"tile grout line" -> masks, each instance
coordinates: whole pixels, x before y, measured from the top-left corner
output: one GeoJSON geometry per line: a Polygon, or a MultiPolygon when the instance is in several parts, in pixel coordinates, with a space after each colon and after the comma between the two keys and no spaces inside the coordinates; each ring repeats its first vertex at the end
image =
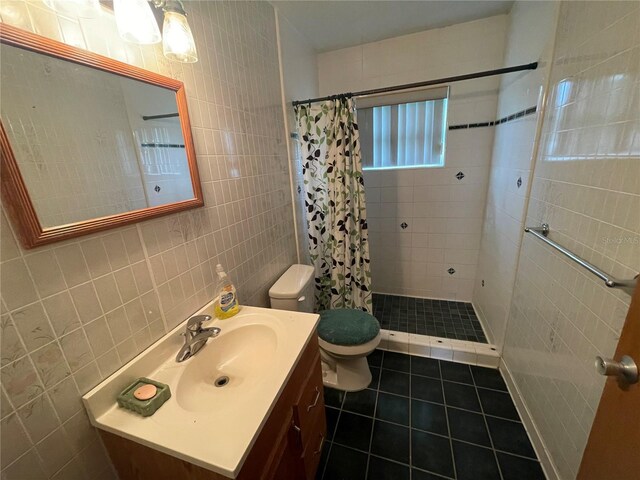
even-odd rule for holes
{"type": "MultiPolygon", "coordinates": [[[[381,459],[391,463],[403,466],[433,475],[438,476],[436,477],[446,479],[448,480],[453,478],[444,475],[422,468],[410,465],[406,463],[390,458],[382,456],[378,454],[370,453],[369,456],[381,459]]],[[[340,443],[335,444],[349,450],[352,450],[359,453],[368,454],[362,450],[340,443]]],[[[330,480],[329,478],[324,480],[330,480]]],[[[468,443],[467,441],[463,443],[468,443]]]]}
{"type": "MultiPolygon", "coordinates": [[[[467,444],[476,446],[487,449],[493,449],[499,452],[529,460],[538,461],[537,458],[532,457],[528,457],[524,455],[490,447],[481,444],[466,440],[455,438],[456,441],[467,444]]],[[[437,437],[445,438],[449,438],[449,436],[420,428],[411,427],[398,423],[380,419],[376,419],[381,422],[400,427],[408,428],[437,437]]],[[[473,411],[431,402],[414,399],[425,403],[429,403],[443,407],[462,411],[478,415],[483,415],[482,413],[477,411],[473,411]]],[[[365,453],[368,453],[365,451],[360,449],[343,443],[333,441],[331,442],[345,447],[365,453]]],[[[345,410],[346,413],[366,418],[372,418],[372,417],[355,412],[345,410]]],[[[509,419],[487,415],[483,416],[493,418],[505,421],[509,421],[509,419]]],[[[383,458],[388,458],[377,454],[373,455],[383,458]]],[[[338,410],[334,407],[328,407],[336,410],[338,410]]],[[[518,423],[520,422],[510,421],[513,423],[518,423]]],[[[403,462],[396,461],[398,464],[403,462]]],[[[408,397],[400,397],[404,399],[408,397]]]]}
{"type": "MultiPolygon", "coordinates": [[[[461,385],[476,386],[475,382],[473,383],[467,383],[444,378],[441,379],[447,382],[461,385]]],[[[478,386],[476,387],[480,388],[484,390],[489,390],[502,393],[509,393],[508,390],[502,390],[488,387],[478,386]]],[[[429,375],[417,374],[419,373],[413,374],[411,374],[424,378],[439,379],[442,377],[434,377],[429,375]]],[[[470,364],[454,362],[450,360],[443,360],[445,361],[459,365],[474,366],[478,366],[470,364]]],[[[413,357],[422,358],[430,358],[434,360],[440,360],[432,357],[423,357],[416,355],[405,354],[413,357]]],[[[401,370],[397,370],[389,368],[385,369],[387,370],[399,373],[408,373],[401,370]]],[[[497,370],[490,367],[480,367],[481,368],[486,368],[490,370],[497,370]]],[[[401,396],[400,394],[396,394],[392,392],[385,392],[401,396]]],[[[401,353],[399,352],[389,351],[392,353],[401,353]]]]}
{"type": "Polygon", "coordinates": [[[491,433],[484,410],[484,409],[479,393],[477,385],[475,383],[475,376],[473,375],[473,371],[471,371],[471,375],[474,383],[474,389],[480,408],[482,416],[483,421],[488,435],[491,447],[492,452],[495,460],[499,475],[501,480],[504,480],[503,474],[498,459],[497,454],[491,433]]]}
{"type": "Polygon", "coordinates": [[[442,378],[442,373],[441,362],[442,361],[438,360],[438,368],[440,372],[440,382],[442,391],[444,407],[444,412],[447,425],[448,438],[449,442],[451,455],[454,478],[457,478],[457,472],[454,453],[453,448],[453,441],[451,433],[451,429],[449,420],[448,415],[446,399],[446,395],[444,389],[444,381],[442,378]]]}
{"type": "MultiPolygon", "coordinates": [[[[483,413],[481,412],[460,407],[432,401],[420,399],[421,398],[411,398],[411,400],[415,400],[421,402],[441,406],[446,406],[446,407],[470,413],[481,414],[483,413]]],[[[486,417],[493,418],[512,423],[517,423],[522,424],[521,421],[499,416],[498,415],[484,414],[486,417]]],[[[381,393],[402,398],[410,399],[410,397],[391,392],[381,391],[381,393]]],[[[362,417],[373,418],[369,416],[358,412],[349,410],[345,410],[345,412],[351,414],[362,417]]],[[[407,427],[405,425],[387,420],[380,419],[380,421],[400,426],[407,427]]],[[[428,378],[432,380],[442,380],[434,377],[422,377],[424,378],[428,378]]],[[[338,408],[328,405],[327,407],[338,411],[338,408]]],[[[465,386],[472,387],[474,385],[463,384],[457,384],[465,386]]],[[[509,392],[495,391],[499,393],[507,393],[509,392]]],[[[428,431],[417,428],[415,429],[423,431],[429,432],[428,431]]],[[[440,434],[434,433],[436,435],[445,436],[440,434]]]]}
{"type": "MultiPolygon", "coordinates": [[[[392,458],[386,457],[382,455],[365,451],[355,447],[339,442],[329,442],[342,447],[388,461],[394,463],[416,469],[431,473],[436,473],[417,466],[413,466],[407,463],[402,462],[392,458]]],[[[496,452],[522,459],[528,461],[539,463],[537,459],[499,449],[495,449],[496,452]]],[[[455,438],[451,438],[457,442],[473,446],[487,450],[495,450],[490,447],[465,440],[455,438]]],[[[419,429],[412,429],[423,433],[427,433],[431,435],[443,438],[450,438],[445,435],[443,435],[432,432],[419,429]]],[[[399,426],[403,426],[406,428],[407,425],[393,424],[399,426]]],[[[442,474],[436,474],[442,476],[442,474]]]]}
{"type": "MultiPolygon", "coordinates": [[[[472,369],[468,367],[472,382],[471,384],[459,382],[449,382],[474,388],[479,406],[479,411],[470,410],[453,406],[448,406],[444,389],[444,382],[448,380],[443,377],[443,362],[437,359],[440,378],[426,377],[434,380],[438,380],[443,394],[443,404],[419,399],[414,399],[426,403],[444,407],[445,419],[447,423],[447,430],[448,436],[413,427],[411,417],[413,397],[411,383],[414,367],[409,357],[409,372],[383,368],[386,353],[380,350],[381,357],[380,364],[374,366],[379,373],[377,389],[375,387],[376,397],[372,416],[348,410],[345,405],[347,392],[340,403],[338,419],[336,423],[336,430],[343,411],[353,415],[371,419],[372,427],[367,451],[335,441],[335,436],[332,442],[344,448],[367,455],[367,460],[365,470],[365,475],[369,475],[371,458],[373,457],[409,468],[408,479],[413,478],[413,457],[412,438],[413,430],[427,433],[434,436],[449,440],[452,461],[453,479],[457,478],[458,474],[455,461],[455,454],[453,448],[453,440],[448,414],[449,409],[459,410],[482,415],[489,440],[489,446],[455,438],[457,442],[479,448],[492,450],[500,480],[505,479],[496,454],[500,453],[515,458],[519,458],[526,461],[539,463],[539,459],[501,449],[496,449],[488,424],[488,418],[494,418],[516,424],[521,423],[520,421],[493,415],[486,415],[479,394],[480,388],[477,384],[476,377],[472,369]],[[408,423],[409,433],[409,459],[408,464],[386,456],[371,452],[375,425],[380,422],[407,428],[407,425],[377,418],[379,398],[380,392],[393,396],[407,399],[409,403],[408,408],[409,419],[408,423]],[[409,375],[409,397],[390,392],[385,392],[380,389],[380,378],[385,370],[409,375]]],[[[322,478],[326,474],[327,462],[323,467],[322,478]]],[[[508,393],[501,390],[485,389],[499,393],[508,393]]],[[[433,472],[416,467],[418,470],[433,474],[433,472]]],[[[414,374],[422,379],[422,375],[414,374]]],[[[327,408],[336,408],[331,406],[327,408]]]]}
{"type": "Polygon", "coordinates": [[[367,463],[365,471],[365,480],[368,476],[369,468],[370,464],[371,450],[374,432],[375,428],[377,408],[380,389],[379,390],[382,373],[382,367],[384,360],[385,353],[386,352],[382,351],[382,357],[380,363],[380,370],[378,380],[378,385],[376,389],[376,398],[374,406],[374,410],[372,416],[372,425],[367,456],[367,463]]]}
{"type": "Polygon", "coordinates": [[[412,405],[413,401],[412,392],[412,374],[413,366],[412,357],[408,355],[409,365],[409,387],[408,410],[409,442],[409,480],[412,480],[413,476],[412,470],[413,462],[413,454],[412,441],[413,437],[412,432],[412,405]]]}
{"type": "MultiPolygon", "coordinates": [[[[487,428],[487,432],[491,442],[492,448],[496,454],[496,461],[502,477],[502,474],[500,464],[497,459],[497,453],[502,453],[531,461],[534,461],[540,464],[540,460],[537,456],[534,448],[534,457],[528,457],[528,456],[496,448],[493,442],[493,438],[487,422],[487,418],[493,418],[512,423],[520,424],[524,429],[524,424],[518,412],[518,416],[519,420],[515,420],[485,413],[480,398],[479,399],[483,417],[485,421],[485,425],[487,428]]],[[[479,397],[479,388],[484,388],[478,386],[472,369],[471,373],[476,388],[476,392],[479,397]]],[[[511,394],[508,390],[501,393],[507,393],[513,402],[511,394]]],[[[527,438],[531,445],[531,440],[525,428],[525,433],[527,433],[527,438]]],[[[486,390],[493,390],[491,389],[485,389],[486,390]]]]}
{"type": "Polygon", "coordinates": [[[335,437],[339,423],[340,418],[342,413],[342,408],[344,401],[344,396],[341,400],[339,409],[338,410],[338,417],[337,417],[332,437],[327,454],[323,468],[323,471],[320,479],[324,479],[324,477],[328,463],[331,451],[335,442],[335,437]]]}
{"type": "MultiPolygon", "coordinates": [[[[509,393],[509,390],[502,390],[488,387],[478,386],[474,383],[468,383],[462,382],[440,377],[435,377],[427,375],[422,375],[417,373],[415,374],[411,374],[423,378],[438,380],[442,380],[446,382],[455,384],[460,385],[464,385],[482,389],[499,393],[509,393]]],[[[386,369],[392,372],[399,373],[407,374],[409,373],[400,370],[386,369]]],[[[453,362],[449,360],[444,360],[444,361],[457,364],[458,365],[475,366],[473,365],[453,362]]],[[[402,395],[397,393],[384,391],[384,393],[389,393],[394,395],[406,397],[406,395],[402,395]]],[[[418,358],[430,358],[433,360],[439,360],[431,357],[425,357],[415,356],[418,358]]],[[[482,368],[486,368],[491,370],[495,370],[488,367],[479,367],[482,368]]],[[[459,409],[468,410],[460,407],[452,407],[455,408],[461,408],[459,409]]],[[[439,403],[433,401],[430,403],[439,403]]],[[[400,353],[398,352],[390,352],[393,353],[400,353]]],[[[488,415],[491,416],[497,416],[495,415],[488,415]]]]}

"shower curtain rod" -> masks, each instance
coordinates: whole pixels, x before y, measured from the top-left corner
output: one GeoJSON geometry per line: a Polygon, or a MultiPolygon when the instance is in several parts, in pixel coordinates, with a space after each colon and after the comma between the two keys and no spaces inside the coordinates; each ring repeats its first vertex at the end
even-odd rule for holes
{"type": "Polygon", "coordinates": [[[531,63],[468,74],[449,77],[426,81],[373,89],[350,93],[346,93],[315,98],[304,100],[292,101],[293,106],[313,103],[341,98],[359,97],[367,95],[386,93],[409,89],[455,82],[521,71],[528,70],[535,70],[538,66],[538,62],[531,63]]]}

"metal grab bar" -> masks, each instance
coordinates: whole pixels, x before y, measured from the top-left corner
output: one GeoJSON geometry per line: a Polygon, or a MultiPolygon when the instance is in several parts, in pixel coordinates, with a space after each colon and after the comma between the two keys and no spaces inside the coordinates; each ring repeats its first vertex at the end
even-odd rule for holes
{"type": "Polygon", "coordinates": [[[632,290],[636,285],[638,281],[638,274],[632,280],[623,280],[617,279],[607,274],[598,268],[552,240],[548,238],[550,229],[548,224],[543,223],[541,227],[525,227],[525,232],[530,233],[571,259],[604,281],[606,286],[612,288],[619,288],[632,290]]]}

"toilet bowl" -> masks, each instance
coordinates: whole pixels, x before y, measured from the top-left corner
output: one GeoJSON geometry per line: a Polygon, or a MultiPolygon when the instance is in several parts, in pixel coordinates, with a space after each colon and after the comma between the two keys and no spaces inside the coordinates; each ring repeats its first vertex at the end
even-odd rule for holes
{"type": "MultiPolygon", "coordinates": [[[[318,330],[324,385],[330,387],[346,391],[358,391],[367,388],[371,382],[372,378],[366,357],[375,350],[380,342],[380,327],[374,317],[360,310],[339,309],[320,312],[321,317],[318,330]]],[[[290,267],[269,290],[271,307],[275,309],[312,312],[314,305],[314,267],[296,264],[290,267]]]]}

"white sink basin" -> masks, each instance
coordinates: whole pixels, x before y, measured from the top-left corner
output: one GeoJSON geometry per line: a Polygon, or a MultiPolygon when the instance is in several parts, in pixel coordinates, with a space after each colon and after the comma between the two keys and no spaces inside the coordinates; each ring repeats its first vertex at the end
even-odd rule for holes
{"type": "Polygon", "coordinates": [[[177,384],[176,399],[181,407],[192,412],[220,411],[234,408],[234,400],[241,396],[251,396],[258,392],[264,382],[272,380],[269,370],[276,357],[278,345],[278,334],[274,325],[267,325],[259,323],[252,323],[222,332],[219,336],[209,341],[206,347],[189,360],[177,384]],[[219,380],[220,386],[216,386],[216,380],[219,380]]]}
{"type": "MultiPolygon", "coordinates": [[[[198,353],[184,362],[176,363],[175,356],[185,340],[180,334],[185,330],[186,320],[83,397],[91,422],[96,427],[135,441],[231,478],[235,478],[304,348],[313,334],[318,321],[318,315],[244,306],[239,314],[229,319],[209,321],[204,327],[217,326],[222,330],[219,336],[210,339],[198,353]],[[169,385],[172,396],[154,415],[145,418],[117,406],[116,399],[119,393],[139,377],[147,377],[169,385]],[[216,380],[228,377],[225,386],[216,386],[216,380]]],[[[195,314],[214,314],[211,302],[195,314]]]]}

